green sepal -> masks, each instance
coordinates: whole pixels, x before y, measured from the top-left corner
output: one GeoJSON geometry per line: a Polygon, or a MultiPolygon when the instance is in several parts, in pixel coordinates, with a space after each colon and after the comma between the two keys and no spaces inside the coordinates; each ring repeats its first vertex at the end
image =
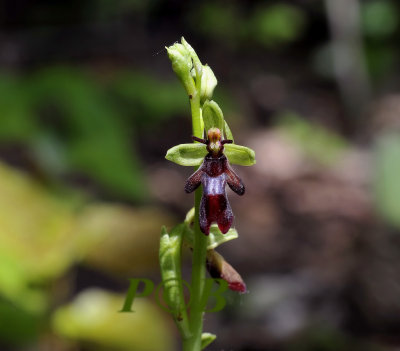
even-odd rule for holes
{"type": "MultiPolygon", "coordinates": [[[[238,238],[238,233],[235,228],[230,228],[226,234],[222,234],[217,225],[218,224],[212,224],[210,228],[210,232],[207,238],[207,250],[214,249],[220,245],[231,240],[238,238]]],[[[188,244],[189,247],[193,247],[194,243],[194,234],[193,230],[186,225],[183,232],[184,241],[188,244]]],[[[190,210],[188,214],[190,216],[190,210]]]]}
{"type": "Polygon", "coordinates": [[[235,144],[225,144],[224,148],[225,148],[224,152],[230,162],[230,163],[245,166],[250,166],[256,163],[255,156],[255,152],[251,149],[247,147],[235,144]]]}
{"type": "Polygon", "coordinates": [[[207,131],[211,128],[215,128],[213,127],[219,128],[222,133],[224,129],[224,119],[222,111],[218,105],[215,101],[208,101],[207,99],[203,105],[202,110],[202,114],[204,123],[204,127],[207,131]]]}
{"type": "MultiPolygon", "coordinates": [[[[203,162],[204,158],[208,153],[204,144],[196,143],[192,143],[190,144],[180,144],[173,147],[167,151],[165,158],[170,161],[183,166],[199,166],[203,162]]],[[[255,152],[250,148],[235,144],[224,144],[225,151],[224,152],[230,163],[245,166],[250,166],[256,163],[255,158],[255,152]]]]}
{"type": "Polygon", "coordinates": [[[229,126],[225,120],[224,121],[224,130],[226,138],[226,139],[231,140],[234,142],[233,134],[232,133],[229,127],[229,126]]]}
{"type": "Polygon", "coordinates": [[[202,350],[212,343],[216,338],[216,335],[209,333],[202,333],[201,338],[201,350],[202,350]]]}
{"type": "Polygon", "coordinates": [[[183,222],[173,228],[169,234],[165,226],[161,227],[161,233],[159,255],[161,274],[164,286],[164,297],[176,324],[183,338],[188,338],[191,336],[183,293],[182,277],[181,272],[181,250],[183,238],[183,232],[186,226],[183,222]]]}
{"type": "Polygon", "coordinates": [[[165,158],[170,161],[178,164],[184,166],[199,166],[203,162],[204,158],[208,153],[204,144],[196,143],[189,144],[180,144],[173,147],[168,150],[165,158]]]}

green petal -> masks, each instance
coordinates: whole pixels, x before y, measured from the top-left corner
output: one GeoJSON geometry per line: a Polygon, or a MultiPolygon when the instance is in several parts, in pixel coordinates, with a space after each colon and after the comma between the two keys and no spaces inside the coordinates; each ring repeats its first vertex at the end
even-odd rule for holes
{"type": "Polygon", "coordinates": [[[184,166],[198,166],[202,163],[204,158],[207,154],[206,146],[204,144],[196,143],[190,144],[181,144],[173,147],[168,150],[166,155],[166,159],[170,161],[178,164],[184,166]]]}
{"type": "Polygon", "coordinates": [[[251,149],[247,147],[235,144],[227,144],[223,147],[225,147],[225,154],[229,160],[231,164],[236,164],[244,166],[250,166],[256,163],[255,156],[255,152],[251,149]]]}
{"type": "Polygon", "coordinates": [[[204,126],[207,132],[210,128],[211,128],[215,127],[220,129],[222,133],[224,126],[224,119],[223,114],[220,108],[216,102],[214,101],[207,101],[203,104],[202,113],[203,118],[204,122],[204,126]]]}

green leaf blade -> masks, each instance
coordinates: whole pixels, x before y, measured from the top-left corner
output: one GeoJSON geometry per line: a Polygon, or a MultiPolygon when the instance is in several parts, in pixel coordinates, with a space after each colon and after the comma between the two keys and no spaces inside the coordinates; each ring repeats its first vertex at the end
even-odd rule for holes
{"type": "Polygon", "coordinates": [[[181,270],[181,251],[183,235],[185,224],[176,225],[169,234],[165,226],[161,227],[161,233],[159,255],[161,274],[165,290],[164,295],[163,295],[167,302],[176,324],[183,338],[187,338],[191,336],[183,293],[181,270]]]}

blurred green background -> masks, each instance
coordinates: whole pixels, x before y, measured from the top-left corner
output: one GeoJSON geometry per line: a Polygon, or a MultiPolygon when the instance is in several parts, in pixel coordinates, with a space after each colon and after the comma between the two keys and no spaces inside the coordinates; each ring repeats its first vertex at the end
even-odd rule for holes
{"type": "MultiPolygon", "coordinates": [[[[158,282],[158,243],[161,224],[170,226],[181,220],[193,201],[182,189],[192,170],[168,163],[164,158],[167,149],[179,143],[190,142],[191,131],[189,102],[171,68],[164,48],[184,36],[219,79],[214,98],[222,108],[238,143],[255,149],[258,163],[252,168],[236,167],[248,188],[243,199],[230,194],[240,238],[224,245],[220,250],[248,283],[248,295],[228,295],[228,305],[221,313],[205,315],[205,330],[219,336],[209,350],[262,351],[333,351],[398,350],[400,346],[400,73],[400,5],[396,0],[196,1],[137,0],[59,1],[4,0],[0,2],[0,350],[79,351],[93,350],[170,351],[179,349],[178,335],[170,318],[151,298],[135,301],[135,314],[118,314],[131,277],[146,277],[158,282]]],[[[191,255],[188,251],[184,264],[189,268],[191,255]]]]}

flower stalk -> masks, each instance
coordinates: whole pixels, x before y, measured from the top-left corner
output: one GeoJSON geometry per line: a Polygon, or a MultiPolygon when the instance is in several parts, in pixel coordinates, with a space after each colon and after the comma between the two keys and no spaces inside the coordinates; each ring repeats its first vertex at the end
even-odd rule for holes
{"type": "MultiPolygon", "coordinates": [[[[193,230],[194,230],[193,264],[192,273],[192,280],[191,284],[192,292],[192,306],[190,312],[190,324],[192,332],[192,337],[184,341],[183,346],[184,351],[201,351],[201,338],[203,327],[203,309],[202,304],[206,271],[207,237],[200,231],[199,220],[199,212],[202,193],[199,187],[195,192],[195,217],[193,230]]],[[[201,91],[201,78],[196,81],[197,92],[190,100],[192,116],[193,135],[200,138],[202,137],[201,122],[200,95],[198,92],[201,91]]]]}

